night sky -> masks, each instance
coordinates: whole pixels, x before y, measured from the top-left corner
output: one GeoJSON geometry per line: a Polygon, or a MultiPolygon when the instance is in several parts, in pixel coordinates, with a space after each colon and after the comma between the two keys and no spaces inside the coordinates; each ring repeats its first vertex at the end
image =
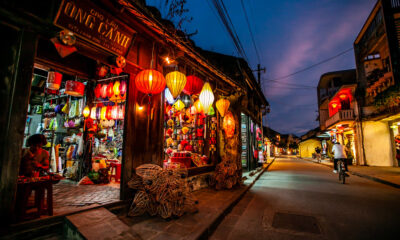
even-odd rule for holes
{"type": "MultiPolygon", "coordinates": [[[[262,67],[266,67],[267,71],[262,77],[263,91],[271,106],[271,113],[267,115],[264,124],[282,133],[292,133],[299,136],[318,126],[317,117],[317,98],[316,87],[320,77],[323,73],[340,70],[355,68],[354,54],[352,50],[328,62],[303,72],[284,79],[280,78],[336,55],[352,47],[355,39],[377,0],[244,0],[245,6],[259,52],[262,67]],[[292,84],[311,86],[315,88],[304,88],[292,84]]],[[[198,46],[204,49],[231,55],[238,56],[233,43],[218,17],[211,0],[188,0],[186,6],[189,10],[186,16],[194,17],[192,21],[183,25],[187,33],[198,31],[192,38],[198,46]]],[[[255,69],[258,62],[241,5],[239,0],[225,0],[224,2],[249,60],[250,67],[255,69]]],[[[164,0],[148,0],[146,4],[156,6],[165,17],[166,9],[163,5],[164,0]]]]}

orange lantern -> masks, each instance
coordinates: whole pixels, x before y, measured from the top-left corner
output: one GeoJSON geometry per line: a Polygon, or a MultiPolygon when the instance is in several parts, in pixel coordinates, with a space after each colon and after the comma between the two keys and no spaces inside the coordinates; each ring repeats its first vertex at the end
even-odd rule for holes
{"type": "Polygon", "coordinates": [[[166,83],[163,75],[159,72],[155,70],[151,69],[147,69],[140,72],[135,78],[135,84],[138,90],[146,94],[152,95],[153,94],[157,94],[163,91],[165,87],[166,83]]]}
{"type": "Polygon", "coordinates": [[[120,94],[120,82],[118,81],[116,81],[113,86],[113,96],[116,98],[118,98],[120,94]]]}
{"type": "Polygon", "coordinates": [[[102,85],[101,89],[100,93],[101,91],[101,96],[102,98],[106,98],[107,96],[107,92],[108,86],[109,85],[106,84],[102,85]]]}
{"type": "Polygon", "coordinates": [[[174,71],[167,74],[165,80],[166,78],[166,84],[168,87],[173,97],[174,98],[178,97],[180,93],[181,93],[185,86],[187,81],[186,78],[185,74],[182,73],[178,71],[174,71]]]}
{"type": "Polygon", "coordinates": [[[221,99],[216,102],[216,107],[221,116],[224,117],[225,113],[228,111],[230,104],[229,100],[225,99],[221,99]]]}
{"type": "Polygon", "coordinates": [[[114,94],[113,88],[113,84],[114,83],[110,82],[107,87],[107,96],[110,98],[112,98],[114,94]]]}
{"type": "Polygon", "coordinates": [[[202,89],[203,85],[203,81],[199,78],[195,76],[188,76],[187,79],[186,84],[183,90],[184,93],[189,95],[198,94],[202,89]]]}
{"type": "Polygon", "coordinates": [[[229,138],[233,137],[235,130],[235,120],[232,113],[229,110],[225,115],[224,119],[223,120],[223,128],[225,132],[226,137],[229,138]]]}
{"type": "Polygon", "coordinates": [[[118,118],[119,111],[119,107],[116,105],[112,107],[111,116],[112,119],[117,120],[118,118]]]}
{"type": "Polygon", "coordinates": [[[194,104],[195,110],[196,108],[196,113],[200,113],[199,114],[203,112],[204,110],[202,103],[201,104],[200,100],[197,100],[194,104]]]}
{"type": "Polygon", "coordinates": [[[86,105],[83,111],[83,115],[86,119],[90,114],[91,112],[89,106],[86,105]]]}
{"type": "Polygon", "coordinates": [[[214,100],[214,95],[211,88],[210,84],[208,82],[204,84],[202,90],[200,94],[199,99],[201,102],[204,109],[204,112],[208,113],[209,109],[209,108],[212,104],[214,100]]]}

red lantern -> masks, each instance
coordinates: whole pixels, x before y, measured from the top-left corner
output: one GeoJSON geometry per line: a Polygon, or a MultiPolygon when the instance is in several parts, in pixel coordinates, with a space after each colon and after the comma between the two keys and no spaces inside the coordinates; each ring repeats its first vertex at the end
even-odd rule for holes
{"type": "Polygon", "coordinates": [[[54,90],[58,90],[60,88],[62,79],[62,74],[57,72],[51,71],[49,72],[48,73],[48,77],[46,83],[46,87],[49,89],[54,90]]]}
{"type": "Polygon", "coordinates": [[[156,94],[160,93],[165,89],[166,83],[164,76],[159,72],[155,70],[151,69],[147,69],[140,72],[135,78],[135,84],[138,90],[146,94],[153,95],[151,94],[156,94]]]}
{"type": "Polygon", "coordinates": [[[121,106],[123,107],[119,107],[118,115],[118,119],[121,120],[125,119],[124,118],[125,108],[125,106],[121,106]]]}
{"type": "Polygon", "coordinates": [[[109,85],[106,84],[102,85],[101,90],[101,96],[102,98],[106,98],[107,96],[107,90],[108,86],[109,85]]]}
{"type": "Polygon", "coordinates": [[[102,88],[101,84],[97,84],[94,91],[95,92],[95,96],[96,98],[100,98],[101,94],[101,90],[102,88]]]}
{"type": "Polygon", "coordinates": [[[345,100],[347,97],[347,95],[345,94],[341,94],[339,95],[340,99],[345,100]]]}
{"type": "Polygon", "coordinates": [[[112,107],[111,106],[107,106],[106,111],[106,118],[107,120],[111,120],[112,118],[112,107]]]}
{"type": "Polygon", "coordinates": [[[85,86],[83,83],[76,81],[68,80],[70,81],[66,81],[65,90],[65,94],[77,97],[82,97],[84,94],[85,86]]]}
{"type": "Polygon", "coordinates": [[[184,93],[189,95],[198,94],[202,89],[203,85],[203,81],[199,78],[195,76],[188,76],[186,80],[186,84],[183,90],[184,93]]]}
{"type": "Polygon", "coordinates": [[[126,81],[121,81],[119,88],[120,92],[120,96],[123,98],[125,96],[127,89],[127,85],[126,81]]]}
{"type": "Polygon", "coordinates": [[[224,119],[223,120],[223,128],[225,132],[225,134],[227,138],[231,138],[234,134],[235,130],[235,120],[232,113],[229,110],[225,115],[224,119]]]}
{"type": "Polygon", "coordinates": [[[107,87],[107,96],[110,98],[112,98],[114,94],[113,88],[113,84],[114,83],[110,82],[107,87]]]}

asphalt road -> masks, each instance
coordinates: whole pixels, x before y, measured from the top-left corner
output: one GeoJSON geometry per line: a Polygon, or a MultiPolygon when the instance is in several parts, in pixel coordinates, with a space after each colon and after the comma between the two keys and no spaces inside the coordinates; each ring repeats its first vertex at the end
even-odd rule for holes
{"type": "Polygon", "coordinates": [[[400,239],[400,190],[356,176],[351,175],[345,185],[339,183],[337,176],[330,168],[303,160],[294,158],[277,158],[267,171],[260,178],[244,197],[225,218],[214,232],[210,239],[305,239],[400,239]]]}

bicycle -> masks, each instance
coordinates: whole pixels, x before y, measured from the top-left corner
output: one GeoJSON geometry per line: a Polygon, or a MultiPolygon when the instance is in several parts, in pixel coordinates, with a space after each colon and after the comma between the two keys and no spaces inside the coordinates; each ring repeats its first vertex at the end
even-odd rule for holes
{"type": "Polygon", "coordinates": [[[343,182],[341,183],[344,184],[345,184],[346,173],[345,170],[345,164],[343,159],[338,159],[337,165],[337,169],[339,177],[339,181],[343,182]]]}

